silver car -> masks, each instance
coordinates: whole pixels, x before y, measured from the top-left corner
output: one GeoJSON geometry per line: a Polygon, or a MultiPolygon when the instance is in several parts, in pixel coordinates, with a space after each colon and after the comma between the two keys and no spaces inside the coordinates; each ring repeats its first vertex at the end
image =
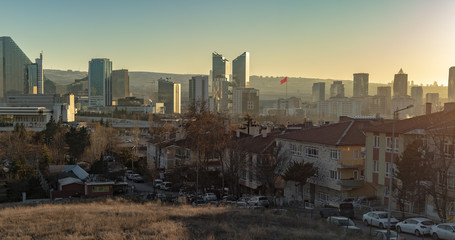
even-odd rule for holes
{"type": "Polygon", "coordinates": [[[417,236],[426,235],[426,234],[430,234],[430,227],[434,227],[435,223],[431,220],[426,218],[409,218],[405,220],[396,224],[396,229],[398,233],[402,232],[413,233],[417,236]]]}
{"type": "Polygon", "coordinates": [[[455,239],[455,223],[444,223],[440,224],[432,227],[431,226],[430,233],[433,238],[434,239],[438,239],[451,240],[455,239]]]}
{"type": "Polygon", "coordinates": [[[269,202],[267,198],[268,197],[262,196],[257,196],[250,198],[248,201],[248,205],[253,206],[258,206],[267,207],[269,206],[269,202]]]}
{"type": "MultiPolygon", "coordinates": [[[[388,213],[384,211],[374,211],[363,214],[362,219],[363,222],[368,226],[370,225],[378,227],[382,229],[386,228],[388,224],[388,213]]],[[[391,216],[390,222],[391,220],[391,228],[395,228],[395,225],[399,222],[396,218],[392,217],[391,216]]]]}

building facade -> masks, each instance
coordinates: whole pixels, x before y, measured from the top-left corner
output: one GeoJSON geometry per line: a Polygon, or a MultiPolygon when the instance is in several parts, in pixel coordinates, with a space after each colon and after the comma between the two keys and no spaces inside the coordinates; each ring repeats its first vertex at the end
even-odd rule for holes
{"type": "Polygon", "coordinates": [[[252,88],[235,88],[233,89],[233,93],[232,102],[233,100],[232,109],[232,113],[238,115],[245,115],[247,114],[255,116],[259,115],[259,90],[252,88]]]}
{"type": "Polygon", "coordinates": [[[313,83],[312,90],[312,101],[315,102],[321,101],[325,101],[325,83],[323,82],[316,82],[318,83],[313,83]]]}
{"type": "Polygon", "coordinates": [[[396,97],[404,97],[409,95],[407,95],[408,81],[408,75],[404,73],[402,69],[400,69],[400,71],[394,76],[393,89],[393,96],[396,97]]]}
{"type": "Polygon", "coordinates": [[[450,102],[454,102],[455,100],[455,66],[453,66],[449,68],[448,86],[448,97],[450,102]]]}
{"type": "Polygon", "coordinates": [[[181,89],[180,84],[169,81],[162,78],[158,80],[158,102],[160,102],[164,103],[165,109],[165,113],[169,114],[176,113],[180,113],[181,111],[181,89]]]}
{"type": "Polygon", "coordinates": [[[353,75],[353,96],[356,97],[366,97],[368,96],[369,78],[369,74],[367,73],[356,73],[354,74],[353,75]]]}
{"type": "Polygon", "coordinates": [[[249,77],[250,75],[249,70],[250,54],[249,52],[245,52],[232,61],[232,79],[234,87],[239,87],[248,88],[249,86],[249,77]]]}
{"type": "Polygon", "coordinates": [[[344,84],[343,85],[342,81],[335,81],[331,84],[330,91],[330,97],[345,97],[345,93],[344,84]]]}
{"type": "Polygon", "coordinates": [[[25,75],[26,77],[26,66],[32,62],[30,60],[12,39],[13,38],[5,36],[0,38],[0,99],[4,99],[7,95],[12,94],[22,94],[27,93],[26,85],[27,86],[25,75]]]}
{"type": "Polygon", "coordinates": [[[200,101],[204,102],[208,105],[208,97],[209,99],[208,92],[208,77],[206,76],[193,76],[189,81],[189,99],[191,103],[196,103],[194,102],[200,101]]]}
{"type": "Polygon", "coordinates": [[[126,69],[123,69],[119,70],[113,70],[112,73],[112,100],[116,101],[121,98],[126,98],[130,96],[129,83],[129,77],[128,70],[126,69]]]}
{"type": "Polygon", "coordinates": [[[92,59],[89,63],[89,72],[88,76],[89,84],[89,107],[97,107],[112,106],[112,63],[109,59],[105,58],[99,59],[92,59]]]}

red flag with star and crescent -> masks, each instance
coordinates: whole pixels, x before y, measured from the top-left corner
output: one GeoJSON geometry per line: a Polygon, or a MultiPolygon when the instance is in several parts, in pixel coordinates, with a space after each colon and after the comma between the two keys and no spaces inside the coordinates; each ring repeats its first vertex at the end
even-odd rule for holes
{"type": "Polygon", "coordinates": [[[287,77],[285,77],[285,78],[281,80],[280,85],[281,85],[287,82],[287,77]]]}

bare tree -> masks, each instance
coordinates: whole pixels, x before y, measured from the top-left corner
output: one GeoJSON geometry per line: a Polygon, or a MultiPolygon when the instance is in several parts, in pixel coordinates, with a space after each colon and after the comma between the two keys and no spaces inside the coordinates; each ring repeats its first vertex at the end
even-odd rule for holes
{"type": "Polygon", "coordinates": [[[288,153],[285,150],[282,144],[277,145],[274,140],[262,153],[257,155],[256,170],[256,177],[261,183],[265,191],[270,195],[276,195],[276,185],[279,179],[281,179],[284,172],[289,159],[288,153]]]}

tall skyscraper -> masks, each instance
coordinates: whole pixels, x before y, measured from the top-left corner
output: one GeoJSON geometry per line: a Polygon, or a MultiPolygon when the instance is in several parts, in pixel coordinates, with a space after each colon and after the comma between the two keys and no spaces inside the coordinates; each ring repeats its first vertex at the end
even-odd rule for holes
{"type": "Polygon", "coordinates": [[[259,113],[259,90],[252,88],[234,88],[233,91],[233,96],[232,113],[234,114],[241,115],[245,115],[247,114],[252,115],[256,115],[256,117],[259,113]]]}
{"type": "Polygon", "coordinates": [[[213,53],[212,54],[212,81],[213,81],[217,78],[224,78],[228,81],[230,81],[229,74],[229,61],[222,56],[222,55],[215,52],[213,53]]]}
{"type": "Polygon", "coordinates": [[[353,97],[367,97],[368,95],[369,75],[368,73],[356,73],[354,74],[353,75],[353,97]]]}
{"type": "Polygon", "coordinates": [[[126,69],[122,69],[120,70],[113,70],[112,73],[112,98],[115,102],[116,101],[121,98],[125,98],[130,96],[129,83],[129,77],[128,70],[126,69]]]}
{"type": "Polygon", "coordinates": [[[0,37],[0,99],[4,99],[8,94],[22,94],[27,93],[27,89],[26,78],[26,66],[32,62],[30,60],[11,38],[12,37],[3,36],[5,37],[0,37]]]}
{"type": "Polygon", "coordinates": [[[449,102],[455,102],[455,66],[453,66],[449,68],[448,86],[448,96],[449,102]]]}
{"type": "Polygon", "coordinates": [[[402,69],[400,69],[400,71],[396,74],[395,75],[393,85],[393,96],[396,97],[403,97],[407,96],[408,80],[408,75],[404,73],[402,69]]]}
{"type": "Polygon", "coordinates": [[[330,89],[330,96],[331,98],[336,97],[345,97],[344,87],[344,83],[343,85],[342,81],[334,81],[331,86],[330,89]]]}
{"type": "Polygon", "coordinates": [[[312,92],[312,101],[315,102],[321,101],[325,101],[325,83],[323,82],[319,82],[317,83],[313,83],[312,92]]]}
{"type": "Polygon", "coordinates": [[[165,111],[165,113],[169,114],[176,113],[181,113],[181,89],[180,84],[174,83],[170,81],[161,78],[161,79],[158,80],[158,102],[160,102],[164,103],[165,111]]]}
{"type": "Polygon", "coordinates": [[[230,103],[229,94],[229,83],[226,79],[226,78],[221,76],[217,78],[215,77],[213,82],[212,84],[213,106],[210,106],[210,109],[217,112],[226,114],[229,113],[229,101],[230,103]]]}
{"type": "Polygon", "coordinates": [[[248,87],[249,85],[249,64],[250,56],[249,52],[245,52],[232,61],[232,74],[233,82],[235,87],[248,87]]]}
{"type": "Polygon", "coordinates": [[[112,63],[109,59],[105,58],[99,59],[92,59],[89,63],[89,72],[88,76],[89,82],[89,107],[97,107],[112,106],[112,63]]]}
{"type": "Polygon", "coordinates": [[[35,63],[31,63],[27,65],[26,66],[26,75],[27,88],[29,88],[25,91],[30,94],[44,94],[44,82],[43,61],[43,57],[41,52],[40,57],[35,59],[35,63]]]}
{"type": "Polygon", "coordinates": [[[189,101],[193,103],[197,101],[202,101],[206,103],[204,104],[208,104],[208,77],[206,76],[194,76],[189,81],[189,101]]]}

